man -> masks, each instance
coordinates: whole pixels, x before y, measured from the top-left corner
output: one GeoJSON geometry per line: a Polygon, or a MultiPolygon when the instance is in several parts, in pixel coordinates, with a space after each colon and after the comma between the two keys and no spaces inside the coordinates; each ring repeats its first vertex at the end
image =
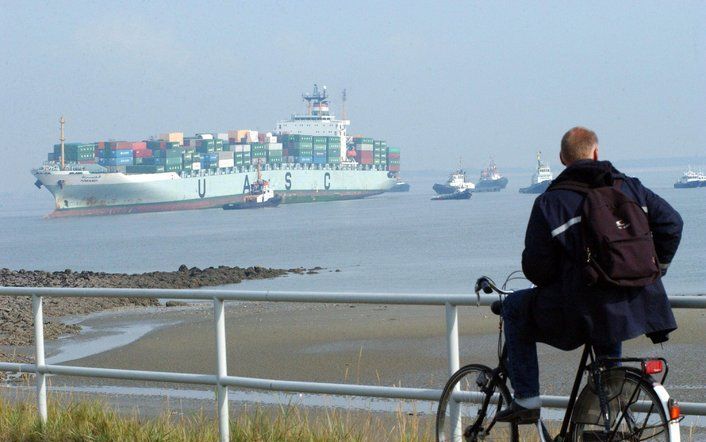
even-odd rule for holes
{"type": "Polygon", "coordinates": [[[683,223],[679,214],[664,200],[642,185],[638,179],[624,176],[607,161],[600,161],[597,134],[583,127],[574,127],[562,137],[560,159],[566,168],[554,181],[548,190],[535,200],[526,234],[522,263],[524,274],[537,288],[514,292],[502,305],[508,355],[508,369],[515,398],[508,408],[498,413],[498,421],[532,423],[538,419],[540,409],[538,365],[536,343],[541,342],[569,351],[590,342],[598,355],[620,357],[622,341],[645,334],[656,343],[667,341],[669,333],[677,328],[661,279],[642,287],[626,287],[586,284],[582,268],[585,257],[581,228],[581,215],[585,194],[573,190],[561,189],[560,183],[583,183],[592,187],[613,186],[616,179],[620,190],[646,211],[662,276],[665,274],[680,242],[683,223]]]}

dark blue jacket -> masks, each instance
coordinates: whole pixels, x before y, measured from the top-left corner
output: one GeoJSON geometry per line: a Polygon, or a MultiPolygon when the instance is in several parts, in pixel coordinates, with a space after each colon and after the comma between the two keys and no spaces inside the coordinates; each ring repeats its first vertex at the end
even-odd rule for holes
{"type": "MultiPolygon", "coordinates": [[[[661,280],[642,288],[613,287],[609,288],[589,287],[583,281],[580,264],[582,254],[581,215],[584,195],[570,190],[552,190],[552,186],[535,200],[526,234],[522,263],[523,272],[537,288],[530,309],[536,332],[535,340],[566,350],[575,349],[587,341],[606,344],[630,339],[646,333],[655,342],[662,342],[677,326],[661,280]]],[[[648,216],[660,265],[664,275],[675,254],[680,241],[683,223],[679,214],[664,200],[642,185],[638,179],[625,176],[619,172],[607,161],[581,160],[566,168],[551,185],[564,181],[578,181],[588,183],[593,187],[612,184],[615,177],[624,179],[621,190],[639,203],[648,216]]]]}

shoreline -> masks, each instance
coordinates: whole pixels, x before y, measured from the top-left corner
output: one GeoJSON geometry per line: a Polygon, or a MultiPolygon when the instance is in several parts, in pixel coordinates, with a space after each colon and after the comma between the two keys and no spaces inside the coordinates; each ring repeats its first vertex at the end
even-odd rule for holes
{"type": "MultiPolygon", "coordinates": [[[[184,289],[238,284],[247,280],[269,279],[294,274],[318,274],[322,267],[279,269],[259,267],[236,267],[222,266],[203,269],[181,265],[177,271],[159,271],[133,274],[67,270],[54,272],[0,269],[0,286],[15,287],[34,287],[159,288],[184,289]]],[[[63,337],[78,334],[81,330],[82,315],[125,308],[155,307],[162,305],[160,300],[152,298],[46,298],[43,304],[45,319],[44,331],[46,341],[53,342],[63,337]]],[[[10,362],[30,362],[21,349],[34,343],[34,333],[31,301],[29,297],[0,296],[0,359],[10,362]]],[[[166,302],[166,307],[182,306],[186,303],[166,302]]]]}

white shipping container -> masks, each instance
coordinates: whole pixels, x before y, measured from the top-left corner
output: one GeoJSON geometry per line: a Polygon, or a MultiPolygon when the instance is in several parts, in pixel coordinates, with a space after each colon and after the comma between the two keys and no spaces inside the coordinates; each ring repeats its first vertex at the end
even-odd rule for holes
{"type": "Polygon", "coordinates": [[[277,137],[272,135],[268,135],[266,138],[266,143],[277,143],[277,137]]]}
{"type": "Polygon", "coordinates": [[[197,133],[196,136],[197,138],[207,140],[211,140],[213,139],[213,135],[209,133],[197,133]]]}
{"type": "Polygon", "coordinates": [[[201,169],[201,165],[200,162],[193,162],[192,165],[192,170],[195,171],[199,170],[201,169]]]}
{"type": "Polygon", "coordinates": [[[281,151],[283,147],[282,143],[271,143],[267,145],[267,150],[270,151],[275,151],[279,150],[281,151]]]}
{"type": "Polygon", "coordinates": [[[244,144],[243,147],[243,152],[246,153],[250,153],[251,149],[251,146],[248,144],[244,144]]]}
{"type": "Polygon", "coordinates": [[[237,153],[241,153],[243,152],[243,148],[244,146],[240,144],[234,145],[235,147],[235,152],[237,153]]]}
{"type": "Polygon", "coordinates": [[[219,160],[222,160],[233,159],[234,155],[234,152],[232,151],[219,151],[218,154],[219,160]]]}
{"type": "Polygon", "coordinates": [[[219,160],[218,163],[218,167],[221,168],[230,168],[234,167],[234,162],[233,158],[229,158],[231,159],[227,159],[219,160]]]}
{"type": "Polygon", "coordinates": [[[249,130],[247,136],[247,142],[256,143],[258,142],[258,131],[249,130]]]}
{"type": "Polygon", "coordinates": [[[215,133],[217,134],[212,134],[216,140],[217,139],[218,139],[228,142],[229,138],[229,134],[227,133],[215,133]]]}

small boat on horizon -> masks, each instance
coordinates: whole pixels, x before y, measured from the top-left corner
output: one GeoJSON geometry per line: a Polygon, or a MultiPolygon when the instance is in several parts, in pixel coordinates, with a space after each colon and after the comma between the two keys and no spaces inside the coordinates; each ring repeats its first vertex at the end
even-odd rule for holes
{"type": "Polygon", "coordinates": [[[433,184],[433,190],[440,195],[453,194],[453,193],[467,190],[472,191],[476,188],[475,184],[467,180],[466,173],[460,166],[456,171],[450,174],[445,184],[433,184]]]}
{"type": "Polygon", "coordinates": [[[689,166],[680,179],[674,184],[674,188],[689,188],[706,187],[706,176],[701,171],[697,172],[691,169],[691,166],[689,166]]]}
{"type": "Polygon", "coordinates": [[[404,181],[400,180],[398,180],[389,191],[390,192],[408,192],[410,189],[410,185],[404,181]]]}
{"type": "Polygon", "coordinates": [[[554,178],[548,162],[543,162],[542,159],[541,151],[537,151],[537,171],[533,174],[530,186],[522,188],[520,188],[519,192],[525,194],[542,194],[549,186],[554,178]]]}
{"type": "Polygon", "coordinates": [[[452,193],[444,194],[439,195],[431,198],[431,200],[435,201],[446,200],[463,200],[470,199],[472,195],[471,190],[467,189],[466,190],[458,191],[452,193]]]}
{"type": "Polygon", "coordinates": [[[269,188],[269,180],[263,180],[261,175],[260,164],[258,163],[257,167],[258,179],[250,185],[250,190],[249,194],[245,195],[242,202],[238,202],[225,204],[222,208],[225,210],[235,210],[259,208],[272,207],[278,206],[282,201],[282,196],[275,194],[273,190],[269,188]]]}
{"type": "Polygon", "coordinates": [[[493,159],[491,159],[488,166],[481,171],[480,178],[475,187],[475,192],[496,192],[505,188],[508,183],[508,178],[504,177],[499,173],[496,165],[493,159]]]}

